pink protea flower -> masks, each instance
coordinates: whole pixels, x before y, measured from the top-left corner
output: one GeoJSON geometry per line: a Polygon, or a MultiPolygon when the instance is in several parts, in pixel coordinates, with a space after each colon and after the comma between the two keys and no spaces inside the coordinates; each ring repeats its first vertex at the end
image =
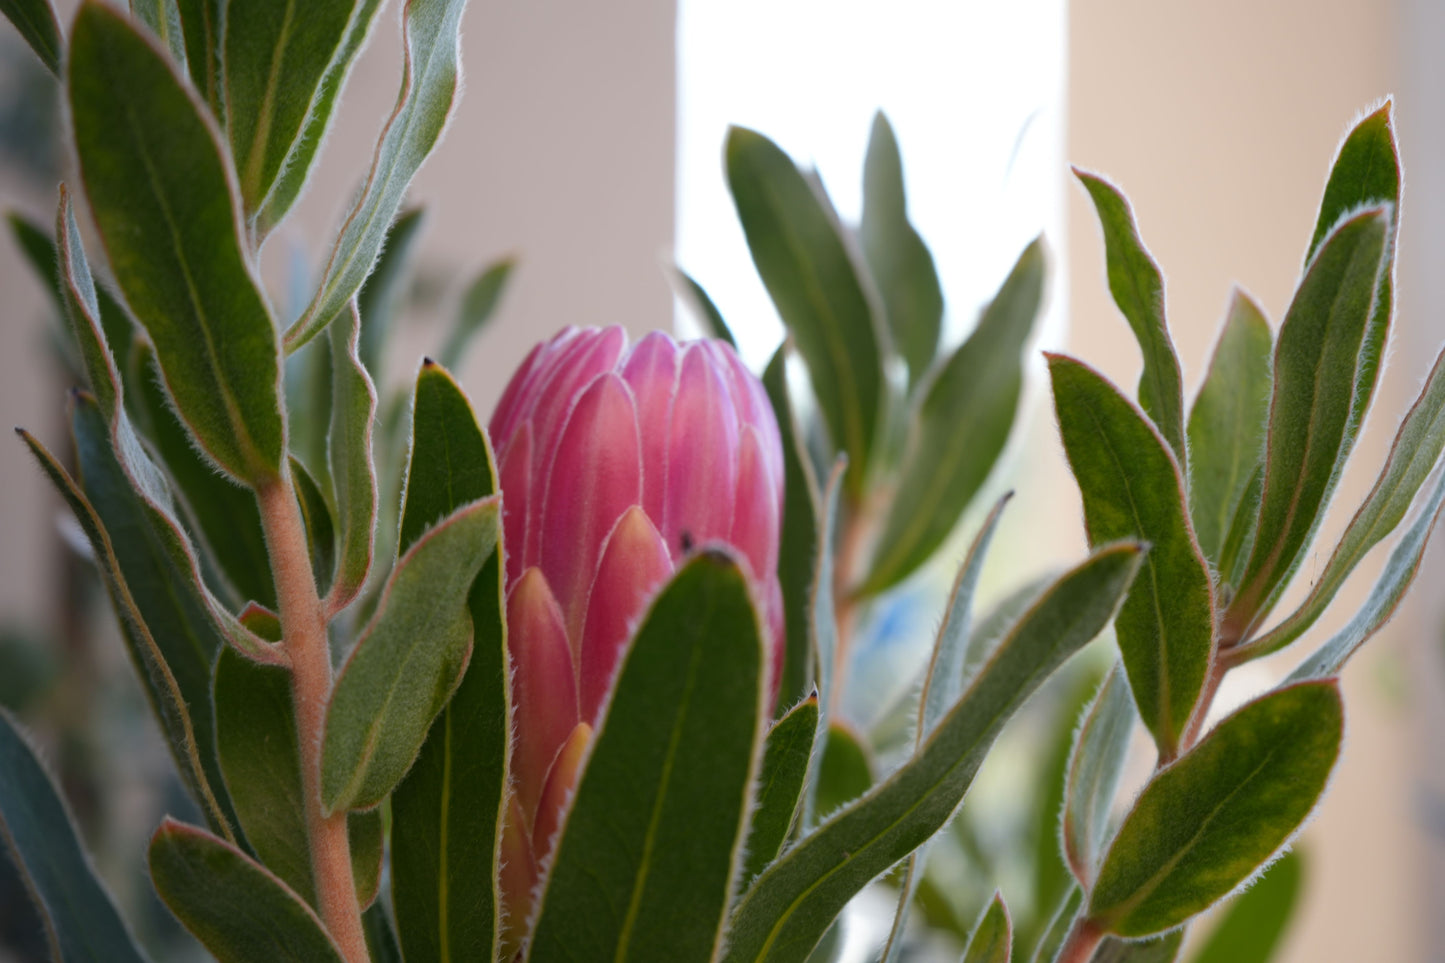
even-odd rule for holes
{"type": "Polygon", "coordinates": [[[568,329],[533,349],[505,389],[489,428],[499,456],[507,572],[509,644],[513,660],[516,739],[512,768],[516,790],[507,825],[505,887],[513,928],[522,924],[538,866],[550,850],[560,807],[571,789],[625,645],[652,597],[687,553],[706,543],[727,543],[745,560],[768,638],[775,687],[781,666],[782,604],[777,568],[783,480],[782,448],[775,418],[763,387],[725,344],[707,340],[678,345],[666,334],[654,331],[629,349],[626,331],[616,328],[568,329]]]}

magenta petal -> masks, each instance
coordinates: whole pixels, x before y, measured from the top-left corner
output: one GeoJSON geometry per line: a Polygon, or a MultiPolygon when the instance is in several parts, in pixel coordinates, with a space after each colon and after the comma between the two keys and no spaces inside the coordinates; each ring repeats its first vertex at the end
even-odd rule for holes
{"type": "MultiPolygon", "coordinates": [[[[582,391],[599,375],[613,370],[627,343],[626,331],[617,325],[603,329],[585,329],[564,347],[540,382],[536,398],[532,405],[535,441],[538,453],[553,453],[571,409],[582,391]]],[[[538,467],[545,472],[550,466],[550,457],[545,457],[538,467]]]]}
{"type": "Polygon", "coordinates": [[[753,426],[747,426],[742,430],[738,471],[738,480],[732,530],[729,541],[744,554],[751,568],[754,582],[761,583],[775,572],[778,564],[779,536],[778,499],[773,480],[769,473],[759,433],[753,426]]]}
{"type": "Polygon", "coordinates": [[[701,342],[685,346],[669,432],[667,488],[662,531],[675,558],[689,547],[710,540],[726,540],[731,530],[738,455],[739,429],[724,371],[714,362],[701,342]]]}
{"type": "Polygon", "coordinates": [[[574,667],[561,612],[544,575],[538,568],[526,569],[509,596],[507,610],[509,647],[514,665],[513,692],[517,738],[511,767],[523,813],[533,815],[554,756],[578,721],[574,667]]]}
{"type": "Polygon", "coordinates": [[[767,469],[774,482],[774,490],[781,496],[783,484],[783,456],[779,431],[771,402],[761,382],[749,372],[735,353],[723,343],[713,343],[713,349],[728,371],[734,398],[743,423],[754,427],[759,433],[762,451],[766,458],[767,469]]]}
{"type": "Polygon", "coordinates": [[[527,533],[535,528],[528,513],[540,507],[532,496],[532,434],[530,421],[524,421],[501,455],[499,470],[500,488],[503,494],[503,539],[508,585],[514,584],[525,566],[527,533]]]}
{"type": "Polygon", "coordinates": [[[629,385],[636,399],[638,422],[643,445],[643,486],[642,505],[651,518],[659,520],[663,517],[668,451],[668,428],[677,376],[678,346],[664,332],[654,331],[645,336],[633,349],[623,369],[623,377],[629,385]]]}
{"type": "Polygon", "coordinates": [[[505,442],[516,428],[518,422],[526,415],[522,402],[537,374],[552,342],[543,342],[533,347],[509,381],[494,410],[488,425],[488,434],[495,440],[505,442]]]}
{"type": "Polygon", "coordinates": [[[562,432],[548,480],[541,522],[540,565],[560,601],[569,637],[578,649],[586,610],[586,599],[605,540],[618,519],[630,507],[639,503],[641,492],[640,442],[633,400],[626,384],[615,374],[600,375],[581,395],[562,432]]]}
{"type": "Polygon", "coordinates": [[[632,632],[655,592],[672,574],[673,568],[667,545],[642,509],[634,506],[626,511],[608,537],[590,592],[581,649],[579,687],[581,720],[595,725],[600,708],[610,687],[618,659],[632,632]]]}

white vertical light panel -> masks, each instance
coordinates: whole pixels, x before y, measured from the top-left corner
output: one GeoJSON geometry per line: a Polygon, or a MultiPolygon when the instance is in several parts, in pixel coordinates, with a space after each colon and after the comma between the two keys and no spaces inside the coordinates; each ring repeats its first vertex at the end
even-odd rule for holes
{"type": "MultiPolygon", "coordinates": [[[[1051,304],[1063,305],[1061,264],[1066,16],[1065,0],[1017,0],[1004,4],[909,0],[885,3],[856,0],[678,0],[678,182],[676,247],[678,263],[703,283],[737,334],[747,361],[759,367],[781,338],[781,326],[753,267],[728,193],[722,166],[722,146],[729,123],[752,127],[773,138],[803,166],[816,165],[843,219],[856,223],[860,213],[862,165],[873,112],[881,108],[889,115],[902,148],[911,218],[934,253],[946,299],[945,342],[955,342],[970,329],[980,306],[992,295],[1024,245],[1042,231],[1051,243],[1051,304]]],[[[1058,344],[1059,311],[1050,310],[1044,339],[1058,344]]],[[[697,331],[685,310],[678,319],[684,332],[697,331]]]]}

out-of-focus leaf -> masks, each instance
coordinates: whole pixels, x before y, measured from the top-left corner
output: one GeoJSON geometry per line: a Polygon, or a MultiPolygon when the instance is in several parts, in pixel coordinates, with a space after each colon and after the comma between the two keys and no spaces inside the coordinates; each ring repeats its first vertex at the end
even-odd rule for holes
{"type": "Polygon", "coordinates": [[[734,335],[716,305],[701,284],[685,271],[680,268],[674,268],[675,283],[681,297],[692,306],[707,335],[725,341],[736,350],[738,346],[734,335]]]}
{"type": "Polygon", "coordinates": [[[400,558],[387,583],[376,613],[341,671],[329,702],[322,752],[322,800],[328,812],[375,806],[394,788],[414,762],[433,722],[459,683],[471,651],[473,631],[467,600],[473,581],[497,544],[498,495],[465,504],[433,527],[400,558]]]}
{"type": "Polygon", "coordinates": [[[552,867],[544,885],[528,959],[534,962],[583,959],[712,959],[718,952],[729,899],[742,858],[741,850],[763,733],[765,685],[760,626],[744,575],[730,555],[706,550],[682,567],[654,602],[620,664],[617,680],[561,831],[552,867]]]}
{"type": "Polygon", "coordinates": [[[357,0],[250,0],[224,4],[223,73],[226,128],[245,210],[248,216],[259,210],[290,158],[327,70],[344,39],[357,0]]]}
{"type": "Polygon", "coordinates": [[[348,835],[353,867],[353,879],[359,906],[363,911],[372,906],[379,894],[382,875],[385,840],[385,830],[381,807],[372,810],[350,813],[348,819],[348,835]]]}
{"type": "Polygon", "coordinates": [[[129,0],[130,11],[134,17],[147,26],[154,37],[167,52],[173,64],[183,71],[187,66],[187,57],[179,10],[176,0],[129,0]]]}
{"type": "Polygon", "coordinates": [[[1078,730],[1068,762],[1063,813],[1061,819],[1061,844],[1066,863],[1078,881],[1085,886],[1091,885],[1104,846],[1111,806],[1121,776],[1133,725],[1138,718],[1122,663],[1117,662],[1088,709],[1078,730]]]}
{"type": "Polygon", "coordinates": [[[871,880],[921,844],[946,823],[958,805],[1003,724],[1049,674],[1101,630],[1114,613],[1137,569],[1142,548],[1131,543],[1103,549],[1059,579],[1021,620],[916,755],[864,797],[840,811],[782,855],[746,890],[734,914],[726,961],[798,960],[811,950],[846,903],[871,880]]]}
{"type": "Polygon", "coordinates": [[[1392,215],[1388,209],[1374,208],[1343,221],[1318,250],[1296,292],[1281,327],[1276,350],[1264,478],[1257,533],[1241,584],[1224,616],[1224,639],[1245,636],[1270,610],[1303,558],[1342,470],[1357,428],[1351,414],[1359,356],[1367,335],[1392,215]]]}
{"type": "Polygon", "coordinates": [[[735,127],[729,130],[726,149],[727,178],[755,265],[810,372],[811,381],[835,448],[848,454],[848,491],[855,497],[861,492],[882,420],[887,390],[882,367],[887,340],[836,222],[792,160],[772,142],[757,132],[735,127]]]}
{"type": "Polygon", "coordinates": [[[1090,963],[1174,963],[1183,945],[1185,930],[1180,928],[1162,936],[1142,941],[1128,941],[1113,937],[1105,937],[1091,958],[1090,963]]]}
{"type": "Polygon", "coordinates": [[[280,409],[280,358],[275,328],[246,253],[234,185],[212,122],[164,57],[123,14],[96,0],[87,0],[76,17],[67,68],[70,110],[82,180],[115,276],[130,307],[151,337],[171,398],[202,449],[223,469],[254,486],[279,476],[286,435],[280,409]]]}
{"type": "MultiPolygon", "coordinates": [[[[510,693],[503,598],[504,576],[499,547],[493,549],[467,595],[474,636],[472,655],[457,691],[432,726],[416,762],[392,795],[392,892],[400,941],[410,961],[489,959],[495,954],[500,931],[497,869],[510,749],[510,693]]],[[[425,363],[418,376],[413,407],[413,436],[401,537],[403,552],[421,536],[426,525],[474,500],[496,492],[496,470],[489,444],[464,394],[442,367],[425,363]]]]}
{"type": "Polygon", "coordinates": [[[1222,578],[1228,575],[1220,564],[1232,523],[1246,495],[1249,484],[1262,464],[1270,393],[1272,333],[1262,312],[1248,296],[1237,289],[1232,296],[1226,320],[1204,381],[1189,415],[1189,510],[1204,557],[1216,566],[1222,578]]]}
{"type": "Polygon", "coordinates": [[[323,330],[346,306],[372,271],[408,184],[439,139],[455,104],[459,78],[459,27],[466,0],[407,0],[403,15],[403,34],[406,54],[402,86],[397,105],[379,141],[368,180],[341,229],[321,283],[309,307],[285,334],[285,348],[291,353],[323,330]]]}
{"type": "Polygon", "coordinates": [[[767,736],[758,785],[756,805],[752,814],[746,848],[747,859],[742,876],[744,883],[753,879],[778,855],[798,815],[803,786],[817,731],[818,699],[814,695],[796,705],[772,726],[767,736]]]}
{"type": "Polygon", "coordinates": [[[179,12],[186,52],[186,61],[192,83],[202,100],[208,104],[214,116],[219,120],[224,116],[221,101],[220,33],[223,17],[222,0],[175,0],[179,12]]]}
{"type": "Polygon", "coordinates": [[[867,792],[875,782],[875,768],[871,753],[858,733],[845,723],[835,719],[830,722],[827,738],[817,776],[816,811],[824,817],[867,792]]]}
{"type": "Polygon", "coordinates": [[[1122,607],[1116,625],[1119,647],[1140,714],[1164,757],[1172,757],[1199,700],[1214,648],[1213,582],[1190,525],[1179,468],[1167,444],[1148,419],[1099,374],[1080,362],[1058,355],[1048,355],[1056,410],[1065,450],[1083,498],[1086,527],[1091,544],[1100,545],[1131,536],[1151,545],[1140,576],[1122,607]]]}
{"type": "Polygon", "coordinates": [[[773,356],[762,375],[780,430],[784,456],[784,498],[778,569],[784,607],[785,646],[778,704],[780,710],[795,704],[812,684],[809,600],[813,582],[820,512],[818,486],[797,425],[786,383],[787,348],[783,345],[773,356]]]}
{"type": "Polygon", "coordinates": [[[1143,370],[1138,391],[1139,403],[1162,434],[1181,466],[1187,466],[1182,381],[1178,359],[1166,324],[1163,276],[1140,238],[1130,206],[1121,192],[1106,180],[1075,168],[1074,172],[1091,196],[1103,231],[1109,287],[1115,301],[1133,331],[1143,357],[1143,370]]]}
{"type": "Polygon", "coordinates": [[[1060,902],[1043,934],[1036,945],[1030,958],[1030,963],[1053,963],[1083,905],[1084,894],[1078,886],[1070,886],[1065,896],[1060,902]]]}
{"type": "Polygon", "coordinates": [[[313,575],[319,592],[325,592],[329,588],[335,569],[337,550],[337,540],[331,509],[318,485],[303,465],[295,456],[291,456],[290,463],[293,481],[311,553],[313,575]]]}
{"type": "Polygon", "coordinates": [[[368,949],[372,963],[404,963],[402,952],[384,902],[376,902],[361,916],[368,949]]]}
{"type": "Polygon", "coordinates": [[[0,0],[0,10],[15,27],[46,67],[54,74],[59,74],[63,41],[56,15],[50,0],[0,0]]]}
{"type": "Polygon", "coordinates": [[[1274,691],[1244,706],[1219,724],[1196,747],[1154,777],[1136,801],[1105,856],[1089,901],[1089,916],[1106,931],[1130,938],[1149,936],[1179,926],[1243,884],[1288,842],[1318,801],[1338,757],[1343,731],[1343,707],[1336,680],[1297,683],[1274,691]]]}
{"type": "Polygon", "coordinates": [[[361,319],[361,331],[358,349],[360,360],[375,381],[384,383],[385,350],[396,314],[409,280],[416,246],[426,219],[426,210],[421,207],[415,207],[401,212],[389,229],[374,268],[357,293],[356,303],[361,319]]]}
{"type": "Polygon", "coordinates": [[[907,448],[897,486],[862,593],[875,593],[891,586],[915,571],[943,544],[966,507],[983,484],[1008,439],[1017,410],[1022,381],[1022,349],[1030,333],[1042,296],[1045,266],[1042,242],[1037,240],[1026,248],[974,331],[941,368],[927,388],[907,448]]]}
{"type": "Polygon", "coordinates": [[[996,892],[988,904],[969,938],[967,946],[961,959],[961,963],[1009,963],[1012,952],[1012,923],[1002,895],[996,892]]]}
{"type": "Polygon", "coordinates": [[[1297,905],[1303,876],[1302,859],[1297,851],[1290,851],[1272,864],[1256,882],[1224,909],[1222,917],[1192,959],[1192,963],[1268,963],[1287,927],[1297,905]]]}
{"type": "Polygon", "coordinates": [[[28,892],[44,919],[51,955],[61,963],[141,963],[146,960],[86,855],[67,804],[10,714],[0,709],[0,840],[26,881],[28,892]]]}
{"type": "Polygon", "coordinates": [[[865,160],[863,184],[863,205],[859,233],[862,249],[883,301],[894,342],[908,367],[911,384],[919,382],[932,364],[937,349],[944,306],[942,291],[931,253],[908,219],[901,155],[893,130],[883,112],[875,114],[865,160]]]}
{"type": "Polygon", "coordinates": [[[234,846],[201,830],[167,818],[156,832],[149,849],[150,874],[156,891],[168,908],[220,963],[253,963],[261,959],[275,963],[346,963],[313,910],[278,878],[234,846]]]}
{"type": "MultiPolygon", "coordinates": [[[[11,211],[5,216],[13,239],[38,280],[52,300],[60,316],[64,317],[67,308],[62,292],[62,286],[56,242],[46,230],[18,212],[11,211]]],[[[63,237],[64,214],[58,221],[57,234],[63,237]]],[[[62,204],[65,204],[66,190],[62,183],[62,204]]]]}
{"type": "Polygon", "coordinates": [[[839,521],[839,501],[846,468],[846,456],[840,455],[834,465],[823,497],[821,523],[817,532],[816,565],[808,596],[809,601],[808,622],[811,659],[814,668],[819,704],[818,725],[804,786],[802,829],[806,832],[813,827],[818,809],[817,796],[820,783],[820,773],[831,730],[831,715],[837,656],[838,636],[833,589],[833,567],[837,552],[837,536],[839,521]]]}
{"type": "Polygon", "coordinates": [[[515,257],[505,257],[488,266],[469,284],[460,301],[455,319],[438,356],[441,364],[449,369],[458,367],[463,361],[469,347],[493,318],[516,264],[515,257]]]}
{"type": "Polygon", "coordinates": [[[354,598],[365,582],[373,557],[378,501],[376,472],[373,457],[373,425],[377,403],[376,391],[358,354],[359,320],[354,302],[330,331],[332,400],[328,452],[339,533],[336,571],[327,600],[330,611],[338,611],[354,598]]]}

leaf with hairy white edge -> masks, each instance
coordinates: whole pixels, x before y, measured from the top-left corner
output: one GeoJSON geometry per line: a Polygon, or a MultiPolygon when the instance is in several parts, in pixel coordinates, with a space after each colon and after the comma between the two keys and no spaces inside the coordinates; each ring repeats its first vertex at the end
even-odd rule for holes
{"type": "Polygon", "coordinates": [[[1343,707],[1337,680],[1304,682],[1277,689],[1239,709],[1216,726],[1197,746],[1155,775],[1132,806],[1107,853],[1089,900],[1088,915],[1104,931],[1131,938],[1153,935],[1181,925],[1248,881],[1290,840],[1317,803],[1338,758],[1343,731],[1343,707]]]}
{"type": "MultiPolygon", "coordinates": [[[[467,597],[475,644],[459,688],[432,725],[415,764],[392,795],[391,871],[393,904],[400,943],[411,961],[491,959],[501,931],[497,871],[510,747],[510,693],[500,544],[486,560],[467,597]]],[[[497,491],[494,455],[465,395],[443,368],[426,362],[418,374],[413,405],[413,430],[400,542],[403,552],[421,536],[427,525],[469,501],[497,491]]]]}
{"type": "Polygon", "coordinates": [[[357,293],[356,304],[361,320],[361,331],[358,349],[360,360],[375,381],[385,383],[384,359],[392,325],[410,277],[416,247],[426,220],[426,210],[421,207],[414,207],[401,212],[388,230],[385,241],[374,268],[357,293]]]}
{"type": "Polygon", "coordinates": [[[760,625],[744,575],[729,553],[705,550],[686,563],[658,595],[621,658],[616,681],[563,824],[541,896],[527,958],[532,963],[560,960],[702,960],[716,957],[729,902],[743,858],[742,847],[764,729],[766,688],[760,625]]]}
{"type": "Polygon", "coordinates": [[[63,41],[54,8],[49,0],[0,0],[0,10],[23,37],[45,66],[54,74],[59,74],[63,41]]]}
{"type": "Polygon", "coordinates": [[[130,931],[87,857],[67,804],[10,714],[0,709],[0,841],[27,883],[25,887],[44,919],[46,937],[53,958],[64,963],[141,963],[148,958],[137,948],[130,931]]]}
{"type": "Polygon", "coordinates": [[[280,408],[280,355],[273,320],[252,269],[244,240],[234,185],[212,120],[165,58],[126,16],[97,0],[87,0],[76,17],[67,69],[70,112],[82,181],[114,274],[127,303],[151,337],[171,398],[201,448],[222,469],[253,486],[275,479],[281,471],[286,435],[280,408]]]}
{"type": "Polygon", "coordinates": [[[378,504],[377,474],[373,461],[373,432],[377,399],[375,388],[358,354],[359,318],[354,301],[330,330],[332,400],[328,452],[337,522],[339,522],[336,572],[327,600],[330,611],[338,611],[352,600],[363,586],[372,565],[378,504]]]}
{"type": "Polygon", "coordinates": [[[1290,680],[1325,678],[1338,674],[1354,653],[1390,620],[1419,571],[1433,526],[1440,516],[1445,497],[1445,474],[1442,474],[1416,519],[1395,547],[1363,606],[1340,631],[1333,636],[1291,674],[1290,680]]]}
{"type": "Polygon", "coordinates": [[[305,124],[328,67],[343,42],[358,0],[248,0],[224,5],[223,52],[222,61],[227,133],[247,217],[259,210],[286,165],[305,124]]]}
{"type": "Polygon", "coordinates": [[[129,0],[131,14],[147,26],[155,38],[167,51],[173,63],[183,70],[187,65],[187,57],[179,10],[176,0],[129,0]]]}
{"type": "Polygon", "coordinates": [[[1184,943],[1185,930],[1180,928],[1162,936],[1142,941],[1128,941],[1113,937],[1105,937],[1091,958],[1090,963],[1174,963],[1184,943]]]}
{"type": "Polygon", "coordinates": [[[880,431],[887,390],[883,366],[888,341],[835,219],[791,159],[769,139],[756,132],[735,126],[729,130],[725,151],[728,182],[755,266],[806,364],[834,449],[848,455],[848,490],[856,497],[862,489],[880,431]]]}
{"type": "Polygon", "coordinates": [[[819,708],[818,699],[815,694],[797,704],[772,726],[767,736],[757,790],[757,796],[746,847],[747,859],[741,879],[746,883],[756,877],[780,852],[798,815],[803,786],[816,735],[819,708]]]}
{"type": "Polygon", "coordinates": [[[1002,895],[996,891],[970,935],[967,946],[961,958],[961,963],[1009,963],[1012,953],[1012,923],[1002,895]]]}
{"type": "Polygon", "coordinates": [[[859,233],[862,250],[883,301],[893,340],[908,367],[910,383],[918,384],[932,364],[938,345],[944,307],[942,290],[931,253],[908,218],[901,155],[893,129],[882,111],[874,117],[864,163],[863,204],[859,233]]]}
{"type": "Polygon", "coordinates": [[[846,455],[840,455],[833,466],[823,498],[812,584],[809,591],[809,640],[819,702],[818,725],[805,780],[801,827],[806,832],[813,827],[818,809],[818,794],[822,766],[831,731],[830,709],[836,670],[838,635],[834,602],[834,560],[837,554],[837,532],[839,521],[839,498],[846,470],[846,455]]]}
{"type": "Polygon", "coordinates": [[[824,817],[867,792],[876,781],[876,764],[871,750],[860,733],[845,721],[833,719],[830,723],[816,778],[815,810],[824,817]]]}
{"type": "MultiPolygon", "coordinates": [[[[1419,397],[1402,421],[1385,464],[1370,493],[1354,515],[1321,574],[1314,581],[1307,599],[1283,622],[1243,648],[1252,659],[1275,652],[1302,636],[1321,616],[1349,575],[1369,550],[1391,533],[1404,519],[1415,497],[1445,450],[1445,351],[1438,358],[1419,397]]],[[[1380,596],[1371,594],[1372,601],[1380,596]]]]}
{"type": "Polygon", "coordinates": [[[1084,895],[1081,889],[1076,885],[1071,885],[1060,901],[1038,941],[1030,958],[1030,963],[1052,963],[1067,937],[1082,907],[1084,895]]]}
{"type": "Polygon", "coordinates": [[[471,651],[473,631],[467,600],[473,581],[498,542],[498,495],[468,503],[431,528],[399,559],[385,587],[376,612],[341,671],[329,702],[322,746],[321,798],[328,812],[374,806],[388,795],[415,761],[432,724],[459,683],[471,651]]]}
{"type": "Polygon", "coordinates": [[[1237,593],[1224,614],[1225,638],[1246,635],[1270,610],[1302,560],[1332,494],[1353,441],[1355,427],[1351,413],[1358,358],[1367,335],[1392,216],[1388,209],[1374,208],[1345,219],[1321,245],[1299,285],[1279,331],[1276,350],[1264,479],[1255,541],[1237,593]]]}
{"type": "Polygon", "coordinates": [[[148,855],[151,878],[158,895],[175,916],[220,963],[345,963],[342,955],[311,908],[281,880],[236,847],[201,830],[167,817],[151,840],[148,855]]]}
{"type": "Polygon", "coordinates": [[[680,297],[692,307],[697,318],[702,324],[707,336],[725,341],[736,350],[738,346],[734,335],[714,302],[700,283],[684,270],[674,267],[673,278],[680,297]]]}
{"type": "Polygon", "coordinates": [[[1009,437],[1017,411],[1022,384],[1022,352],[1041,304],[1046,263],[1041,240],[1035,240],[1025,249],[971,335],[938,370],[929,383],[908,442],[898,482],[862,592],[873,593],[886,589],[914,572],[938,550],[988,476],[1009,437]]]}
{"type": "Polygon", "coordinates": [[[1122,663],[1117,662],[1087,710],[1077,732],[1068,762],[1061,834],[1062,853],[1073,875],[1084,886],[1091,885],[1104,845],[1111,807],[1118,786],[1137,714],[1122,663]]]}
{"type": "Polygon", "coordinates": [[[837,813],[787,851],[750,885],[733,912],[727,962],[800,960],[811,950],[846,903],[862,888],[937,832],[954,813],[997,734],[1020,705],[1061,663],[1094,637],[1110,621],[1138,569],[1142,548],[1133,542],[1104,548],[1061,577],[1023,617],[977,675],[957,704],[945,715],[921,751],[861,799],[837,813]]]}
{"type": "Polygon", "coordinates": [[[220,36],[223,17],[222,0],[175,0],[180,19],[186,54],[185,58],[192,83],[202,100],[206,102],[219,122],[223,117],[221,98],[220,36]]]}
{"type": "Polygon", "coordinates": [[[1271,865],[1253,885],[1224,908],[1220,919],[1192,959],[1192,963],[1269,963],[1298,905],[1303,875],[1303,861],[1298,850],[1291,850],[1271,865]]]}
{"type": "Polygon", "coordinates": [[[452,112],[459,88],[459,27],[466,0],[406,0],[403,16],[403,33],[406,52],[402,86],[397,105],[378,143],[368,180],[342,228],[316,294],[304,314],[289,328],[284,339],[287,352],[293,352],[323,330],[346,306],[370,274],[411,179],[438,142],[452,112]]]}
{"type": "Polygon", "coordinates": [[[1225,576],[1220,563],[1231,527],[1251,481],[1262,462],[1270,394],[1272,334],[1263,313],[1247,295],[1237,289],[1232,294],[1226,319],[1203,383],[1188,417],[1190,512],[1203,555],[1225,576]]]}
{"type": "Polygon", "coordinates": [[[494,317],[516,264],[515,257],[505,257],[486,267],[469,284],[461,297],[452,326],[437,357],[444,367],[455,368],[462,363],[469,348],[494,317]]]}
{"type": "Polygon", "coordinates": [[[107,420],[118,420],[121,395],[121,380],[116,362],[110,350],[101,320],[97,291],[86,257],[67,188],[62,184],[56,224],[57,244],[54,251],[58,290],[93,393],[107,420]]]}
{"type": "Polygon", "coordinates": [[[1128,202],[1120,191],[1104,179],[1074,168],[1074,172],[1089,194],[1100,222],[1105,242],[1108,283],[1114,301],[1130,325],[1143,356],[1143,370],[1138,390],[1138,401],[1167,442],[1182,467],[1186,464],[1183,392],[1179,362],[1168,329],[1165,314],[1164,280],[1159,268],[1141,240],[1128,202]]]}
{"type": "Polygon", "coordinates": [[[1179,468],[1166,442],[1149,420],[1096,371],[1066,356],[1048,355],[1057,417],[1068,461],[1080,488],[1089,542],[1094,546],[1133,536],[1152,546],[1115,625],[1119,646],[1140,714],[1164,757],[1172,756],[1201,696],[1214,648],[1214,602],[1212,578],[1190,525],[1179,468]]]}
{"type": "MultiPolygon", "coordinates": [[[[964,668],[972,626],[972,609],[973,597],[991,541],[1004,507],[1012,496],[1011,491],[997,502],[985,520],[956,576],[943,621],[936,638],[929,664],[924,678],[915,731],[914,749],[916,753],[948,709],[956,702],[964,686],[964,668]]],[[[903,936],[912,903],[924,870],[929,843],[909,855],[891,930],[883,954],[884,963],[895,960],[901,951],[903,936]]]]}
{"type": "Polygon", "coordinates": [[[785,642],[778,705],[779,712],[804,697],[813,684],[811,643],[810,594],[813,583],[820,514],[818,485],[797,424],[786,382],[786,362],[788,351],[786,343],[776,351],[763,372],[762,379],[778,422],[784,455],[784,496],[778,567],[778,574],[783,597],[785,642]]]}

